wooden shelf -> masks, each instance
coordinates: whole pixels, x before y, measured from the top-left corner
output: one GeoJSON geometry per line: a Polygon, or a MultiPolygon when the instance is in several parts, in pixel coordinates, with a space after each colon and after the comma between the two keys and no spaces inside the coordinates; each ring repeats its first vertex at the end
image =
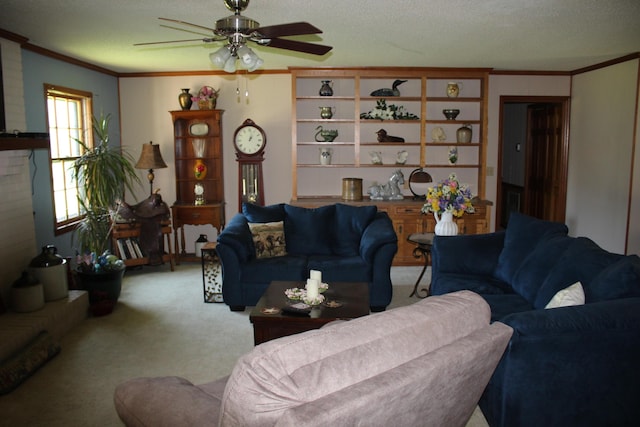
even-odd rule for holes
{"type": "MultiPolygon", "coordinates": [[[[141,231],[141,224],[136,222],[129,223],[115,223],[112,232],[112,243],[116,256],[122,259],[127,267],[145,265],[149,265],[149,258],[145,256],[141,257],[131,257],[127,258],[120,250],[118,244],[118,240],[123,239],[139,238],[141,231]]],[[[174,258],[171,249],[170,237],[172,230],[170,221],[161,222],[162,235],[166,240],[166,250],[161,257],[163,263],[170,262],[171,271],[174,271],[174,258]]],[[[165,242],[163,238],[163,247],[165,242]]]]}

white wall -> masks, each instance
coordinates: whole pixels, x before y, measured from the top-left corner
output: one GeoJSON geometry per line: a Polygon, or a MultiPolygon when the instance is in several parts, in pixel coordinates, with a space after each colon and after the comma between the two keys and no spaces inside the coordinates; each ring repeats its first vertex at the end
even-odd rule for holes
{"type": "MultiPolygon", "coordinates": [[[[639,60],[633,60],[574,76],[571,112],[571,125],[567,204],[567,222],[573,235],[587,236],[607,250],[624,253],[633,162],[634,119],[636,118],[638,97],[638,72],[639,60]]],[[[631,219],[634,232],[629,253],[639,253],[638,220],[638,201],[635,197],[633,202],[635,217],[631,219]]],[[[638,180],[636,167],[636,195],[638,180]]]]}
{"type": "MultiPolygon", "coordinates": [[[[551,76],[503,75],[491,75],[489,80],[488,119],[488,138],[487,167],[495,170],[493,175],[487,173],[486,192],[486,199],[495,202],[499,189],[497,165],[500,124],[500,96],[570,96],[571,82],[569,76],[551,76]]],[[[496,211],[492,208],[491,230],[495,230],[495,223],[496,211]]]]}
{"type": "MultiPolygon", "coordinates": [[[[283,72],[282,74],[228,75],[194,75],[159,77],[133,77],[120,79],[121,138],[123,144],[137,160],[140,154],[141,145],[152,141],[160,145],[162,155],[169,168],[155,171],[154,188],[159,188],[164,201],[170,206],[175,202],[173,130],[169,110],[179,110],[178,97],[181,88],[190,88],[192,93],[196,93],[201,86],[208,85],[221,90],[216,108],[223,110],[223,146],[226,216],[228,221],[238,210],[238,170],[233,143],[233,133],[249,117],[265,130],[267,137],[264,165],[265,204],[288,202],[291,198],[291,91],[290,74],[283,72]],[[249,98],[244,97],[245,90],[249,90],[249,98]],[[236,93],[236,88],[240,88],[240,97],[236,93]]],[[[188,251],[200,233],[207,234],[209,241],[215,240],[216,232],[211,226],[189,226],[185,228],[188,251]]],[[[141,192],[125,199],[130,203],[148,198],[149,185],[145,185],[141,192]]],[[[146,171],[140,171],[140,178],[147,182],[146,171]]]]}

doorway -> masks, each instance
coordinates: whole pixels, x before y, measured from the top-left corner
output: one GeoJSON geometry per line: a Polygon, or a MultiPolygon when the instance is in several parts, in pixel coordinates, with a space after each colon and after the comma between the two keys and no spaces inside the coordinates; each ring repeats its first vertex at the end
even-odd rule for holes
{"type": "Polygon", "coordinates": [[[496,210],[497,214],[496,229],[506,228],[510,214],[515,211],[544,220],[561,222],[565,220],[566,206],[570,97],[530,97],[502,96],[500,100],[500,121],[496,210]]]}

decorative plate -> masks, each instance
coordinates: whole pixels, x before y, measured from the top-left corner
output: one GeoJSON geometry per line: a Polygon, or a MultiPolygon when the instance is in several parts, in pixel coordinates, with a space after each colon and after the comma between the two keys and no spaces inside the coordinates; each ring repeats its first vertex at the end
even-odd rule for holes
{"type": "Polygon", "coordinates": [[[329,300],[324,303],[325,306],[331,308],[337,308],[342,307],[343,303],[340,302],[335,300],[329,300]]]}
{"type": "Polygon", "coordinates": [[[189,129],[189,133],[193,136],[203,136],[208,134],[209,130],[208,124],[203,122],[198,122],[200,123],[192,123],[189,129]]]}

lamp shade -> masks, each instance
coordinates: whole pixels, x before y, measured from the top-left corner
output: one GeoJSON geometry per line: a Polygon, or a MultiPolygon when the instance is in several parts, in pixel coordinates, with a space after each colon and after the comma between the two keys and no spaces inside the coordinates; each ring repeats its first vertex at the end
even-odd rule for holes
{"type": "Polygon", "coordinates": [[[143,144],[142,149],[141,155],[134,168],[143,169],[151,169],[166,168],[167,166],[162,157],[160,151],[159,144],[153,144],[151,140],[148,144],[143,144]]]}

